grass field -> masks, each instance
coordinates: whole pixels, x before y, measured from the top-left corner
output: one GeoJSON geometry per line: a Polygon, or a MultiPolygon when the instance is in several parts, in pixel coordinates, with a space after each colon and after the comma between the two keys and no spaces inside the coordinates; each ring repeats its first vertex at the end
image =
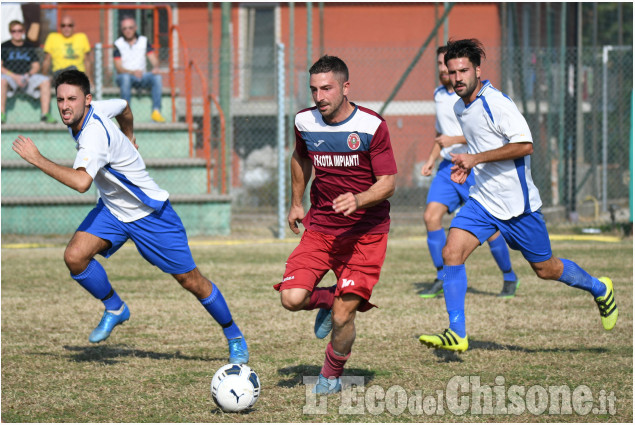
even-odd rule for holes
{"type": "MultiPolygon", "coordinates": [[[[314,312],[291,313],[283,309],[272,286],[280,280],[286,259],[298,241],[226,240],[194,240],[192,249],[199,268],[221,288],[250,346],[250,366],[259,373],[263,393],[251,412],[237,414],[222,413],[211,400],[209,385],[214,372],[227,361],[227,346],[221,332],[197,301],[168,276],[144,262],[131,244],[125,246],[110,260],[100,259],[115,287],[131,309],[131,320],[116,329],[106,342],[92,346],[87,336],[100,319],[103,308],[70,278],[62,260],[64,245],[56,242],[42,248],[10,248],[3,239],[2,260],[2,422],[628,422],[633,422],[633,240],[614,243],[553,241],[554,254],[576,261],[594,275],[609,275],[614,281],[620,316],[614,331],[604,332],[596,306],[589,294],[557,282],[540,281],[516,251],[511,258],[522,283],[515,299],[497,300],[502,280],[487,247],[479,248],[467,262],[469,286],[466,304],[470,350],[460,355],[429,350],[418,343],[418,334],[441,331],[448,325],[443,298],[423,300],[415,294],[432,282],[433,272],[424,237],[405,230],[391,236],[386,262],[372,299],[380,308],[357,316],[357,339],[344,373],[350,381],[363,379],[363,386],[344,391],[354,399],[338,395],[312,400],[302,378],[319,374],[326,344],[312,335],[314,312]],[[560,406],[553,389],[573,394],[560,406]],[[497,408],[508,407],[488,412],[487,385],[497,408]],[[470,381],[471,386],[455,387],[470,381]]],[[[332,285],[335,276],[328,274],[323,285],[332,285]]]]}

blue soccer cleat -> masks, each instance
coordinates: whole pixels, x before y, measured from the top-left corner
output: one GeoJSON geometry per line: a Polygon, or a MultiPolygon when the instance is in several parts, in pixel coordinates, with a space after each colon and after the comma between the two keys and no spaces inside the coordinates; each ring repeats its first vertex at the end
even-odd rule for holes
{"type": "Polygon", "coordinates": [[[247,345],[244,337],[239,337],[228,340],[229,350],[229,363],[234,364],[246,364],[249,359],[249,353],[247,345]]]}
{"type": "Polygon", "coordinates": [[[324,339],[331,331],[333,326],[331,310],[327,309],[321,308],[318,313],[316,317],[314,328],[314,332],[316,337],[320,339],[324,339]]]}
{"type": "Polygon", "coordinates": [[[130,316],[130,312],[128,307],[124,301],[123,306],[123,311],[119,314],[115,314],[106,310],[103,315],[101,320],[97,327],[92,331],[89,337],[89,341],[92,343],[98,343],[108,338],[114,327],[128,320],[130,316]]]}
{"type": "Polygon", "coordinates": [[[341,384],[341,380],[339,377],[337,378],[328,379],[321,374],[318,376],[318,381],[316,385],[313,389],[313,394],[331,394],[341,392],[342,387],[341,384]]]}

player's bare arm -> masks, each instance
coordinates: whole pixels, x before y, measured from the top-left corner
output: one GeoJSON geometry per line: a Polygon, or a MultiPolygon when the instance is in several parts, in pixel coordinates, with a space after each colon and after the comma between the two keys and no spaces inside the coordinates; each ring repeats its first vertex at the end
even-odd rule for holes
{"type": "Polygon", "coordinates": [[[115,118],[120,127],[121,130],[132,143],[138,150],[138,146],[136,143],[136,139],[134,135],[133,128],[133,114],[129,105],[126,103],[126,108],[118,115],[115,118]]]}
{"type": "Polygon", "coordinates": [[[305,214],[304,208],[302,204],[302,199],[307,185],[312,173],[312,166],[310,158],[306,157],[301,157],[295,150],[291,159],[291,204],[288,216],[288,225],[295,234],[299,234],[298,223],[304,218],[305,214]]]}
{"type": "MultiPolygon", "coordinates": [[[[422,167],[421,171],[421,175],[426,176],[430,176],[435,165],[437,159],[440,155],[441,148],[438,143],[434,143],[432,150],[427,161],[422,167]]],[[[437,133],[438,138],[439,133],[437,133]]],[[[435,140],[436,142],[436,137],[435,140]]]]}
{"type": "Polygon", "coordinates": [[[358,210],[371,207],[387,199],[394,194],[395,188],[396,175],[385,175],[381,176],[377,176],[377,181],[366,191],[356,194],[348,192],[338,196],[333,202],[333,208],[336,212],[340,212],[347,216],[358,210]]]}
{"type": "Polygon", "coordinates": [[[458,136],[450,136],[443,134],[437,134],[437,136],[435,139],[435,143],[439,145],[442,148],[448,147],[457,144],[467,144],[466,138],[462,135],[458,136]]]}
{"type": "Polygon", "coordinates": [[[69,187],[81,193],[86,192],[91,186],[93,179],[83,168],[74,169],[69,167],[62,166],[51,161],[44,157],[39,151],[31,139],[20,134],[17,139],[13,142],[13,150],[21,156],[24,160],[40,169],[46,174],[50,176],[69,187]]]}
{"type": "Polygon", "coordinates": [[[533,144],[530,142],[520,142],[518,143],[509,143],[500,148],[475,154],[461,153],[463,154],[451,154],[452,158],[452,163],[458,166],[466,169],[470,169],[479,164],[484,163],[500,161],[517,159],[533,153],[533,144]]]}

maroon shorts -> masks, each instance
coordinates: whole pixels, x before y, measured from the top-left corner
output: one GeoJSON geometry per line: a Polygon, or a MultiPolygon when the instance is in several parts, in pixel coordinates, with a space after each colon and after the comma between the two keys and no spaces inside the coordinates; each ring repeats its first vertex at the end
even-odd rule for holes
{"type": "Polygon", "coordinates": [[[273,287],[279,291],[292,288],[302,288],[312,292],[329,270],[333,270],[337,280],[337,286],[335,296],[348,293],[355,294],[369,301],[374,285],[378,282],[382,265],[384,261],[386,253],[388,234],[370,234],[345,237],[329,235],[314,231],[306,230],[303,235],[299,244],[287,260],[286,267],[282,282],[273,287]]]}

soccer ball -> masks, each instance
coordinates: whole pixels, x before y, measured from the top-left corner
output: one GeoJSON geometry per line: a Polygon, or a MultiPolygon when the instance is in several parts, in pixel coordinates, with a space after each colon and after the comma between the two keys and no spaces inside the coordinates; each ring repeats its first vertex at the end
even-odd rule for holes
{"type": "Polygon", "coordinates": [[[253,406],[259,398],[260,392],[260,383],[259,378],[255,371],[248,366],[243,364],[226,364],[219,369],[214,375],[211,382],[211,393],[214,401],[224,412],[238,412],[244,410],[253,406]]]}

